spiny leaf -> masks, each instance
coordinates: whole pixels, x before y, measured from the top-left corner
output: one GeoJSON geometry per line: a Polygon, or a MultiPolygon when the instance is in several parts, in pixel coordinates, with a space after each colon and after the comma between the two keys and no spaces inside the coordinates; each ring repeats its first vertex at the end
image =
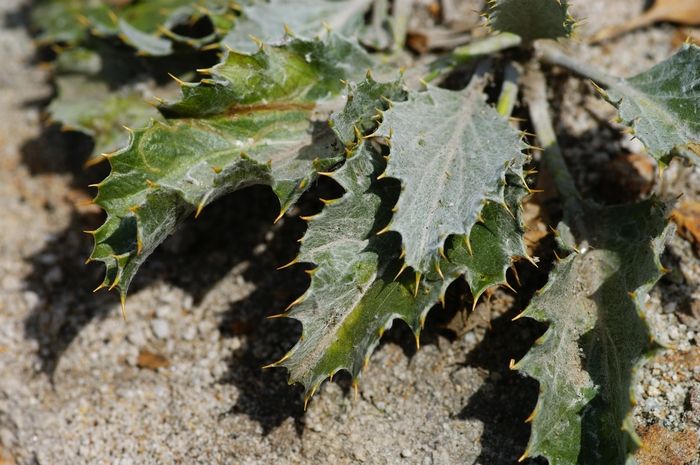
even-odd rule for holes
{"type": "Polygon", "coordinates": [[[231,0],[150,0],[127,4],[114,15],[110,15],[109,23],[98,17],[90,20],[90,26],[95,34],[116,36],[142,54],[157,56],[171,55],[174,51],[174,43],[182,43],[197,48],[213,42],[227,32],[233,25],[234,9],[235,3],[231,0]],[[189,37],[172,31],[179,26],[193,24],[206,16],[216,27],[210,34],[200,37],[189,37]]]}
{"type": "Polygon", "coordinates": [[[322,41],[290,40],[284,44],[266,48],[252,55],[229,53],[222,62],[210,71],[211,77],[198,84],[182,84],[182,100],[162,106],[161,110],[168,119],[133,132],[129,146],[109,158],[113,171],[100,185],[95,201],[107,211],[107,221],[95,233],[95,247],[91,258],[105,263],[107,271],[103,287],[119,287],[123,297],[137,269],[146,258],[176,227],[183,219],[226,193],[253,184],[270,184],[280,200],[282,211],[286,210],[313,181],[318,170],[327,170],[337,163],[342,148],[326,125],[311,122],[317,104],[337,96],[344,88],[339,80],[358,76],[370,63],[368,57],[354,45],[333,35],[322,41]],[[341,64],[341,57],[352,57],[352,62],[341,64]]]}
{"type": "Polygon", "coordinates": [[[290,29],[296,36],[311,38],[315,37],[327,27],[338,34],[348,37],[352,36],[363,23],[363,16],[371,4],[372,0],[271,0],[267,1],[258,1],[242,8],[242,13],[235,26],[224,38],[222,44],[242,52],[254,52],[258,46],[251,40],[251,36],[259,39],[266,43],[277,41],[283,37],[285,29],[290,29]]]}
{"type": "Polygon", "coordinates": [[[75,43],[83,39],[87,35],[89,28],[87,22],[82,18],[99,18],[104,21],[110,21],[109,14],[110,10],[103,0],[39,0],[33,3],[31,13],[31,24],[40,30],[37,41],[44,44],[51,43],[75,43]]]}
{"type": "Polygon", "coordinates": [[[497,31],[514,33],[521,37],[525,43],[538,39],[554,39],[571,36],[574,28],[575,21],[570,15],[568,10],[569,6],[567,0],[489,0],[489,23],[492,28],[497,31]]]}
{"type": "Polygon", "coordinates": [[[470,233],[468,242],[465,235],[452,236],[447,240],[445,257],[439,261],[439,269],[444,278],[435,271],[425,276],[428,286],[431,281],[440,282],[441,294],[444,295],[448,285],[460,276],[464,276],[469,286],[475,304],[485,290],[494,286],[506,284],[506,272],[515,259],[525,258],[530,260],[523,238],[524,232],[522,213],[522,202],[528,191],[520,176],[510,172],[506,176],[507,183],[504,192],[504,205],[493,202],[488,203],[482,211],[480,221],[475,224],[470,233]]]}
{"type": "Polygon", "coordinates": [[[623,465],[637,442],[631,416],[636,370],[652,346],[652,340],[642,310],[647,293],[662,274],[659,259],[667,233],[666,206],[654,198],[634,205],[608,207],[586,204],[585,224],[589,229],[584,233],[578,233],[579,250],[557,264],[547,284],[533,299],[522,315],[550,324],[549,328],[527,355],[513,367],[530,375],[540,381],[540,396],[532,416],[532,432],[525,456],[545,456],[551,465],[623,465]]]}
{"type": "Polygon", "coordinates": [[[388,196],[374,182],[382,167],[381,158],[377,155],[369,142],[363,142],[356,148],[343,166],[333,176],[346,190],[346,194],[310,221],[308,231],[303,240],[298,261],[316,264],[310,287],[287,316],[303,322],[303,336],[279,365],[289,369],[291,381],[303,383],[309,397],[324,379],[341,369],[346,369],[356,378],[383,332],[395,318],[405,319],[414,330],[420,330],[420,317],[437,301],[437,294],[427,296],[421,292],[416,300],[407,280],[393,281],[400,265],[396,259],[400,250],[396,238],[373,236],[376,216],[382,204],[382,196],[388,196]]]}
{"type": "Polygon", "coordinates": [[[41,43],[63,43],[74,44],[85,40],[90,32],[100,36],[111,36],[118,37],[141,53],[159,56],[167,55],[173,53],[173,42],[183,42],[193,46],[201,46],[214,40],[216,36],[227,32],[232,24],[230,20],[224,20],[225,27],[222,26],[222,18],[232,17],[234,2],[229,0],[156,0],[129,2],[111,2],[107,0],[39,0],[32,10],[32,24],[42,31],[37,39],[41,43]],[[171,31],[178,26],[191,24],[207,15],[215,26],[215,32],[209,36],[196,38],[182,36],[171,31]]]}
{"type": "Polygon", "coordinates": [[[487,201],[504,204],[503,194],[506,173],[509,169],[518,173],[524,160],[523,144],[518,133],[487,103],[481,89],[482,79],[474,79],[468,88],[459,92],[430,87],[425,92],[410,92],[407,102],[396,102],[386,113],[377,134],[391,140],[391,154],[385,175],[401,180],[402,191],[390,229],[401,234],[406,251],[405,262],[421,274],[435,270],[439,250],[444,248],[445,239],[452,234],[469,235],[487,201]]]}
{"type": "Polygon", "coordinates": [[[82,132],[94,138],[95,142],[94,153],[99,154],[111,152],[127,144],[129,139],[124,126],[134,126],[141,127],[147,125],[151,119],[158,119],[161,115],[153,106],[146,102],[142,92],[135,88],[127,87],[113,92],[105,82],[79,75],[57,77],[56,82],[58,91],[57,96],[48,107],[48,111],[53,121],[62,123],[65,128],[82,132]]]}
{"type": "Polygon", "coordinates": [[[347,102],[342,112],[332,115],[331,125],[338,138],[346,145],[354,145],[357,141],[357,131],[364,135],[369,133],[371,129],[376,128],[378,119],[380,120],[383,112],[386,108],[388,102],[405,100],[407,95],[400,80],[383,83],[375,81],[369,76],[358,83],[348,83],[347,102]]]}
{"type": "Polygon", "coordinates": [[[645,145],[652,156],[659,160],[666,161],[673,155],[683,156],[696,163],[700,163],[700,47],[686,43],[676,54],[647,71],[629,79],[612,80],[604,96],[618,108],[623,123],[631,127],[636,135],[645,145]]]}
{"type": "MultiPolygon", "coordinates": [[[[405,321],[418,337],[427,311],[443,298],[447,286],[465,272],[473,292],[477,296],[487,287],[505,282],[505,270],[516,256],[525,255],[522,221],[519,214],[519,205],[526,190],[520,186],[517,177],[509,175],[509,181],[516,182],[505,189],[507,202],[516,215],[512,216],[501,205],[491,204],[484,209],[484,223],[473,227],[470,240],[476,248],[472,256],[465,251],[465,239],[456,237],[449,243],[446,258],[442,260],[443,276],[434,271],[426,275],[419,283],[414,272],[403,270],[399,235],[393,234],[375,235],[376,231],[387,223],[399,192],[396,181],[378,181],[375,177],[384,170],[384,161],[373,144],[356,138],[351,143],[351,151],[345,164],[332,176],[346,191],[341,198],[329,201],[322,212],[309,220],[309,228],[303,239],[300,254],[295,261],[312,263],[317,266],[311,273],[311,286],[286,315],[303,322],[303,334],[300,340],[282,360],[273,365],[287,367],[290,371],[290,380],[305,385],[307,400],[324,379],[345,368],[356,379],[383,333],[396,318],[405,321]]],[[[369,79],[350,87],[351,96],[344,111],[334,116],[334,128],[342,140],[356,132],[351,128],[362,126],[370,133],[373,125],[362,125],[378,110],[385,109],[390,95],[404,96],[398,83],[378,83],[369,79]]]]}

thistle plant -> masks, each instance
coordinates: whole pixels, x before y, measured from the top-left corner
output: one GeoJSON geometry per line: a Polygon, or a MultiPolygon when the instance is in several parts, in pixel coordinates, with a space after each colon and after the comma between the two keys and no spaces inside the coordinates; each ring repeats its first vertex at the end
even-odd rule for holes
{"type": "MultiPolygon", "coordinates": [[[[96,243],[89,260],[105,263],[106,276],[98,288],[118,289],[123,306],[129,286],[140,265],[184,220],[224,195],[254,184],[269,185],[279,199],[280,217],[323,175],[344,189],[341,197],[323,200],[324,209],[310,218],[297,258],[287,265],[310,264],[308,290],[277,316],[298,319],[303,325],[302,337],[274,367],[286,367],[291,381],[303,384],[307,401],[326,379],[345,369],[356,383],[383,333],[396,319],[406,322],[418,339],[428,311],[444,302],[447,288],[457,279],[465,279],[474,305],[486,290],[507,284],[506,271],[519,259],[537,266],[524,244],[523,201],[534,192],[528,185],[538,164],[544,165],[558,192],[564,217],[556,229],[558,259],[546,283],[520,315],[546,323],[549,327],[524,358],[510,365],[540,382],[540,397],[531,416],[532,436],[521,458],[543,456],[552,464],[629,464],[639,443],[630,414],[638,366],[659,346],[645,322],[642,303],[663,272],[659,259],[671,229],[668,216],[671,202],[654,196],[629,205],[603,206],[581,196],[558,145],[547,98],[547,73],[554,65],[589,79],[602,97],[617,108],[620,122],[645,145],[648,155],[662,166],[675,156],[696,164],[700,155],[700,48],[686,43],[673,57],[630,79],[613,77],[566,54],[562,45],[577,28],[566,0],[491,0],[484,11],[492,34],[480,40],[455,49],[431,63],[400,70],[401,52],[394,46],[367,51],[365,15],[381,16],[383,2],[364,0],[277,0],[236,3],[224,0],[91,1],[43,0],[35,10],[41,41],[57,44],[58,99],[49,107],[54,119],[95,136],[97,147],[113,146],[122,136],[114,129],[120,122],[134,126],[124,147],[98,156],[111,164],[111,174],[97,185],[95,203],[106,211],[105,223],[92,233],[96,243]],[[198,71],[202,77],[192,84],[175,77],[181,96],[159,102],[155,111],[134,97],[135,76],[149,73],[161,63],[192,63],[215,49],[222,53],[219,64],[198,71]],[[66,77],[100,86],[94,102],[71,92],[66,77]],[[179,30],[200,20],[208,24],[207,34],[189,36],[179,30]],[[445,88],[448,76],[468,76],[462,89],[445,88]],[[529,115],[529,122],[510,118],[518,101],[529,115]],[[131,70],[113,86],[115,62],[131,70]],[[488,97],[486,87],[501,89],[488,97]]],[[[401,17],[386,18],[401,43],[401,17]]]]}

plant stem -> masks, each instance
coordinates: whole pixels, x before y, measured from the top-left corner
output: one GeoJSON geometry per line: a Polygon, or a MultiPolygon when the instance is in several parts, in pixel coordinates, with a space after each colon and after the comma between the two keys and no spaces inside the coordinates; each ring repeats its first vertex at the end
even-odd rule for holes
{"type": "MultiPolygon", "coordinates": [[[[573,178],[566,164],[553,127],[546,94],[547,90],[545,77],[539,68],[529,67],[526,77],[525,97],[529,107],[530,118],[543,149],[543,160],[554,181],[558,191],[563,200],[565,213],[565,217],[569,218],[576,222],[581,218],[582,207],[581,196],[576,186],[573,178]]],[[[582,225],[576,224],[576,229],[583,232],[582,225]]]]}
{"type": "Polygon", "coordinates": [[[559,47],[550,43],[544,42],[536,44],[536,52],[539,60],[545,63],[551,64],[563,67],[568,69],[574,73],[586,78],[590,79],[602,87],[615,87],[618,83],[618,79],[590,65],[578,61],[566,53],[559,47]]]}
{"type": "Polygon", "coordinates": [[[456,48],[452,51],[452,57],[458,63],[462,63],[470,60],[475,57],[495,53],[502,50],[520,45],[523,41],[518,35],[511,33],[503,32],[485,38],[456,48]]]}
{"type": "Polygon", "coordinates": [[[509,61],[505,66],[503,82],[500,95],[499,96],[496,107],[497,111],[504,117],[510,117],[513,111],[518,95],[518,81],[520,77],[520,72],[513,63],[509,61]]]}
{"type": "Polygon", "coordinates": [[[409,0],[396,0],[393,5],[393,17],[392,26],[394,43],[393,46],[394,50],[401,50],[404,46],[406,39],[409,19],[412,8],[412,2],[409,0]]]}
{"type": "Polygon", "coordinates": [[[488,55],[510,48],[515,47],[521,44],[522,40],[518,35],[510,33],[499,33],[460,47],[455,48],[450,55],[434,63],[434,68],[422,79],[427,83],[439,77],[447,70],[476,58],[482,57],[488,55]]]}

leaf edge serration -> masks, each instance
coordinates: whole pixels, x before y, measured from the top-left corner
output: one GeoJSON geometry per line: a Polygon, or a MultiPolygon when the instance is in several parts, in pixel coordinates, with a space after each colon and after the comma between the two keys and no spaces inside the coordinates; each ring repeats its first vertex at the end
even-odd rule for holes
{"type": "MultiPolygon", "coordinates": [[[[557,329],[556,322],[546,316],[543,309],[538,308],[538,302],[557,284],[559,279],[567,273],[566,269],[577,260],[584,260],[585,254],[591,252],[584,241],[584,248],[580,250],[574,245],[569,243],[570,232],[566,224],[560,224],[560,231],[566,231],[560,237],[560,246],[570,255],[558,259],[545,285],[537,291],[533,300],[522,313],[516,316],[514,320],[526,317],[548,325],[547,330],[534,344],[532,349],[517,362],[511,360],[509,367],[531,377],[539,382],[540,388],[537,403],[526,422],[532,424],[533,431],[526,447],[518,462],[530,457],[541,456],[545,458],[553,465],[599,464],[601,459],[612,465],[625,465],[636,447],[642,444],[636,433],[633,422],[633,408],[636,402],[636,388],[639,383],[640,368],[664,346],[656,339],[647,321],[644,309],[645,300],[651,289],[668,270],[661,264],[661,255],[674,228],[668,221],[669,204],[653,197],[637,204],[631,204],[630,208],[636,208],[646,203],[656,210],[657,220],[665,225],[649,237],[649,249],[651,253],[654,271],[649,270],[649,278],[634,289],[627,292],[627,297],[633,306],[638,319],[636,323],[645,331],[648,338],[646,345],[630,366],[630,383],[628,387],[629,402],[624,417],[620,421],[619,429],[626,435],[626,460],[613,463],[609,456],[604,458],[599,457],[590,463],[591,454],[601,454],[600,450],[594,450],[589,442],[583,443],[597,437],[584,429],[582,422],[588,413],[586,409],[595,409],[593,402],[600,403],[598,390],[601,387],[593,383],[587,387],[581,382],[579,395],[575,396],[578,422],[576,426],[580,435],[580,443],[574,445],[574,450],[569,452],[569,458],[562,452],[557,455],[538,446],[541,442],[538,437],[547,438],[557,426],[550,423],[544,424],[547,434],[537,435],[534,431],[542,413],[542,402],[549,390],[538,371],[541,367],[537,363],[535,349],[546,342],[557,329]]],[[[582,342],[575,343],[582,352],[581,363],[589,356],[581,346],[582,342]]],[[[591,338],[592,327],[586,333],[581,335],[581,342],[591,338]]],[[[587,376],[588,381],[592,383],[588,368],[581,368],[581,372],[587,376]]],[[[597,208],[594,203],[587,203],[589,207],[597,208]]],[[[626,208],[625,204],[611,208],[626,208]]],[[[595,321],[596,327],[600,322],[599,316],[595,321]]],[[[574,426],[569,425],[569,431],[574,426]]]]}

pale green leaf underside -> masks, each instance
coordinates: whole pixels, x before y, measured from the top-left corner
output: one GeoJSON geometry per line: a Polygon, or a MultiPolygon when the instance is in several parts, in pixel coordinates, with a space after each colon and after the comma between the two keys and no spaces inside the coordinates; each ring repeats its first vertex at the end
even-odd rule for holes
{"type": "Polygon", "coordinates": [[[343,147],[325,124],[312,122],[316,104],[338,96],[343,88],[340,79],[356,78],[369,64],[367,56],[352,44],[332,35],[323,41],[291,40],[282,45],[271,47],[252,55],[228,54],[221,64],[209,71],[212,77],[197,84],[183,84],[181,100],[161,107],[167,119],[134,132],[128,147],[109,158],[113,172],[100,184],[96,202],[107,211],[107,221],[95,233],[96,244],[91,258],[105,263],[108,268],[103,286],[119,287],[123,296],[139,266],[185,217],[231,191],[253,184],[270,184],[280,200],[282,211],[286,210],[311,183],[317,172],[331,168],[339,159],[343,147]],[[353,64],[340,64],[339,56],[354,56],[353,64]]]}
{"type": "Polygon", "coordinates": [[[133,88],[123,88],[116,91],[111,90],[107,84],[99,80],[79,75],[57,77],[56,82],[58,91],[57,96],[48,107],[48,111],[53,121],[61,123],[67,129],[80,131],[92,137],[95,142],[94,154],[111,152],[126,145],[129,140],[128,133],[124,130],[124,126],[142,127],[147,125],[151,119],[159,119],[160,115],[156,108],[146,101],[141,91],[133,88]]]}
{"type": "Polygon", "coordinates": [[[222,44],[242,52],[253,52],[258,48],[250,36],[256,37],[266,43],[274,42],[283,38],[285,31],[285,27],[289,28],[294,34],[301,37],[312,38],[316,36],[327,28],[341,35],[349,37],[353,35],[364,22],[364,15],[371,4],[372,0],[274,0],[264,1],[260,0],[243,7],[241,16],[232,29],[222,40],[222,44]]]}
{"type": "Polygon", "coordinates": [[[645,145],[648,151],[654,158],[664,160],[673,155],[684,156],[696,163],[700,163],[700,48],[694,45],[686,44],[676,54],[645,72],[631,78],[613,81],[607,91],[607,99],[618,107],[623,123],[633,128],[635,134],[645,145]]]}
{"type": "Polygon", "coordinates": [[[525,157],[520,135],[487,103],[480,87],[480,80],[476,79],[467,89],[459,92],[430,87],[425,92],[410,92],[407,102],[396,102],[386,113],[377,134],[391,139],[391,154],[387,166],[386,175],[401,180],[402,191],[390,229],[401,234],[406,253],[405,262],[423,275],[434,270],[445,241],[451,234],[468,235],[478,220],[486,202],[502,203],[506,172],[510,169],[519,172],[525,157]]]}
{"type": "MultiPolygon", "coordinates": [[[[467,252],[465,238],[454,236],[449,242],[446,252],[447,258],[440,261],[444,277],[433,271],[424,276],[418,285],[413,272],[405,271],[397,277],[402,267],[400,256],[400,237],[396,234],[376,235],[377,230],[386,224],[391,215],[391,208],[400,192],[395,181],[378,181],[375,177],[384,170],[384,161],[370,142],[363,142],[358,146],[352,145],[347,162],[331,176],[346,190],[341,198],[331,201],[320,214],[310,219],[297,261],[315,264],[309,288],[287,315],[303,322],[303,334],[300,340],[277,365],[288,367],[291,381],[304,384],[308,396],[312,395],[324,379],[344,368],[356,379],[380,339],[382,333],[396,318],[405,321],[418,336],[427,312],[443,297],[447,286],[464,273],[476,298],[488,287],[505,282],[505,272],[515,257],[525,256],[522,221],[518,208],[526,191],[517,176],[509,175],[505,199],[515,216],[500,205],[493,203],[484,208],[484,223],[476,225],[471,232],[471,242],[476,249],[473,255],[467,252]]],[[[401,97],[400,87],[395,83],[382,83],[366,80],[351,87],[350,99],[343,112],[334,116],[334,129],[342,140],[354,133],[353,126],[369,131],[373,129],[367,122],[377,109],[383,109],[389,96],[401,97]]]]}
{"type": "Polygon", "coordinates": [[[502,32],[508,32],[516,34],[522,38],[524,42],[530,42],[537,39],[554,39],[572,36],[575,22],[568,12],[568,0],[491,0],[489,10],[489,23],[494,30],[502,32]]]}
{"type": "Polygon", "coordinates": [[[636,437],[631,420],[632,399],[636,370],[652,346],[652,339],[643,317],[642,306],[649,290],[662,274],[659,259],[667,232],[666,207],[657,200],[651,199],[638,204],[615,207],[586,206],[585,224],[591,229],[579,241],[580,254],[574,252],[556,265],[547,284],[533,299],[523,315],[548,323],[549,328],[528,353],[515,367],[540,381],[540,396],[533,415],[531,435],[526,455],[546,457],[551,465],[622,465],[628,462],[628,455],[636,446],[636,437]]]}

